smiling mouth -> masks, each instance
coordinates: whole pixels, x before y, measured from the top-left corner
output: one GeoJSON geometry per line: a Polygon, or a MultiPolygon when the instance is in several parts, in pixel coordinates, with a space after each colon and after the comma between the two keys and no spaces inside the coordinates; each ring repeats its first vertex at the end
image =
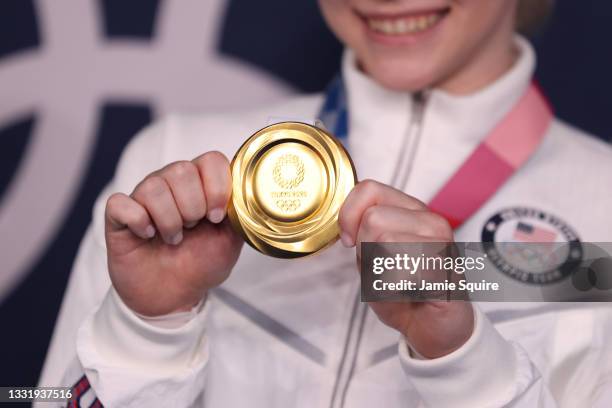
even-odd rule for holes
{"type": "Polygon", "coordinates": [[[398,16],[363,16],[368,27],[373,31],[380,34],[391,36],[402,36],[424,32],[436,26],[448,13],[451,9],[447,8],[446,9],[398,16]]]}

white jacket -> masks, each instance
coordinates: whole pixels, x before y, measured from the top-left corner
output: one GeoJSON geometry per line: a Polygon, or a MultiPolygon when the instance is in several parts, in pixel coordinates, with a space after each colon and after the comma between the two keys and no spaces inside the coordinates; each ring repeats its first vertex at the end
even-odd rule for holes
{"type": "MultiPolygon", "coordinates": [[[[92,387],[80,401],[85,407],[96,395],[106,407],[410,407],[554,407],[612,406],[612,308],[607,304],[541,304],[483,303],[476,307],[476,328],[470,340],[456,352],[435,360],[412,359],[398,333],[380,323],[375,314],[359,300],[359,282],[354,250],[335,245],[314,257],[285,261],[260,255],[246,245],[230,278],[210,295],[205,304],[189,313],[147,321],[130,312],[111,288],[107,270],[103,228],[104,203],[111,192],[129,192],[146,174],[172,161],[190,159],[208,150],[220,150],[231,158],[242,142],[272,117],[314,118],[323,102],[322,94],[291,99],[280,104],[246,112],[195,116],[172,116],[144,131],[126,149],[114,179],[97,201],[92,223],[80,248],[39,385],[72,385],[85,373],[92,387]]],[[[427,202],[520,97],[531,80],[535,63],[534,52],[524,40],[516,39],[522,54],[511,70],[487,88],[469,96],[453,96],[434,89],[429,95],[422,120],[419,141],[408,129],[413,118],[411,95],[385,90],[354,68],[354,56],[347,51],[343,64],[343,76],[347,87],[350,127],[348,146],[360,179],[370,178],[388,183],[398,157],[410,157],[405,192],[427,202]]],[[[456,241],[480,241],[483,228],[492,215],[509,208],[532,208],[554,216],[573,229],[583,241],[612,241],[612,149],[607,145],[555,119],[538,151],[483,207],[455,232],[456,241]]]]}

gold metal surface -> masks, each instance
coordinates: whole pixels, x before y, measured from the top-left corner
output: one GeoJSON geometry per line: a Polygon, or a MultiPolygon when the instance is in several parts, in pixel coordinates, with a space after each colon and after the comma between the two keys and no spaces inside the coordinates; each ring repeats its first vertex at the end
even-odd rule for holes
{"type": "Polygon", "coordinates": [[[232,225],[252,247],[267,255],[285,258],[291,258],[309,255],[330,245],[338,239],[339,229],[337,222],[340,207],[356,182],[355,169],[348,154],[336,139],[323,129],[299,122],[283,122],[265,128],[255,133],[241,146],[231,163],[232,181],[232,193],[228,213],[232,225]]]}

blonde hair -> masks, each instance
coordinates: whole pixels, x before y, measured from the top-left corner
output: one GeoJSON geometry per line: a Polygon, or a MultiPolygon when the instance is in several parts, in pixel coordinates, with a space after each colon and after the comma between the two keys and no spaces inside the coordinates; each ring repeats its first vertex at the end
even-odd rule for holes
{"type": "Polygon", "coordinates": [[[536,33],[539,30],[543,28],[551,15],[554,7],[554,0],[519,0],[516,18],[516,30],[527,35],[536,33]]]}

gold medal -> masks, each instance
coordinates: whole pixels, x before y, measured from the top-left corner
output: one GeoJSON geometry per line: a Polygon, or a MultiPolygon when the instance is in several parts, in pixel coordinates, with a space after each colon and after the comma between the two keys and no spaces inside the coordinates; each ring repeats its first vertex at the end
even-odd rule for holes
{"type": "Polygon", "coordinates": [[[232,181],[232,193],[228,213],[232,225],[252,247],[267,255],[285,258],[300,257],[314,253],[330,245],[337,240],[339,233],[337,220],[340,207],[356,182],[356,175],[351,159],[341,144],[324,129],[299,122],[284,122],[269,126],[255,133],[241,146],[231,163],[232,181]]]}

